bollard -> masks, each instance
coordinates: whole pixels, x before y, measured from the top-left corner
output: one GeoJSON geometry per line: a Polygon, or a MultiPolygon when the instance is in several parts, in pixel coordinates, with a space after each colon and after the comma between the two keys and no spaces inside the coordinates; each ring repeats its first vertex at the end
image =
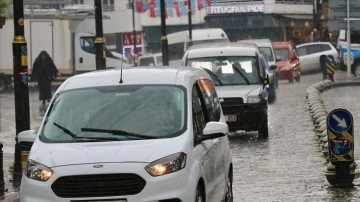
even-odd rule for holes
{"type": "Polygon", "coordinates": [[[0,176],[0,197],[3,196],[4,196],[5,192],[4,174],[3,167],[3,154],[2,147],[3,149],[3,145],[0,141],[0,173],[1,171],[0,176]]]}
{"type": "Polygon", "coordinates": [[[353,118],[350,112],[344,109],[335,109],[329,113],[327,119],[328,151],[328,157],[331,163],[327,168],[326,177],[329,183],[335,187],[339,187],[344,188],[349,187],[353,187],[352,183],[354,179],[355,175],[356,164],[354,161],[354,149],[353,126],[353,118]]]}

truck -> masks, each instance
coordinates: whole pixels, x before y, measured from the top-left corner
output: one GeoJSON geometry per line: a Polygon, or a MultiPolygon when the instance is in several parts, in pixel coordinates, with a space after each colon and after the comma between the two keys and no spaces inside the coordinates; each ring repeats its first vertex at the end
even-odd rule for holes
{"type": "MultiPolygon", "coordinates": [[[[357,77],[360,77],[360,32],[358,31],[351,31],[350,34],[350,64],[351,68],[350,70],[353,75],[357,77]]],[[[347,70],[347,48],[348,50],[347,41],[348,43],[347,34],[346,30],[342,29],[343,30],[339,30],[339,34],[337,42],[337,48],[339,53],[340,61],[340,66],[339,64],[340,69],[344,71],[347,70]]]]}
{"type": "MultiPolygon", "coordinates": [[[[47,51],[52,58],[59,71],[64,79],[72,75],[96,70],[96,59],[94,42],[95,36],[91,33],[80,33],[72,31],[72,21],[68,19],[24,19],[24,29],[25,39],[27,43],[27,51],[28,71],[30,78],[31,76],[32,66],[39,53],[43,50],[47,51]]],[[[12,44],[14,36],[14,24],[13,19],[8,19],[2,29],[0,29],[0,91],[6,90],[8,88],[12,85],[13,69],[13,59],[12,44]]],[[[119,68],[128,66],[126,58],[120,53],[109,52],[105,47],[106,63],[106,68],[119,68]]]]}

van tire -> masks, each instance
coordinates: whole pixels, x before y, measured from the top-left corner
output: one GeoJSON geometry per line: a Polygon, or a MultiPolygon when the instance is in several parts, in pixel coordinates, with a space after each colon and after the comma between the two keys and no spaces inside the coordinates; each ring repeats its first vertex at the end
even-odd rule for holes
{"type": "Polygon", "coordinates": [[[258,138],[261,139],[267,139],[268,137],[268,121],[267,114],[266,112],[263,118],[263,120],[260,124],[258,130],[258,138]]]}
{"type": "Polygon", "coordinates": [[[5,91],[8,87],[9,83],[7,82],[9,82],[6,76],[4,75],[0,75],[0,92],[5,91]]]}
{"type": "Polygon", "coordinates": [[[359,77],[360,79],[360,62],[356,63],[356,64],[353,71],[354,76],[359,77]]]}

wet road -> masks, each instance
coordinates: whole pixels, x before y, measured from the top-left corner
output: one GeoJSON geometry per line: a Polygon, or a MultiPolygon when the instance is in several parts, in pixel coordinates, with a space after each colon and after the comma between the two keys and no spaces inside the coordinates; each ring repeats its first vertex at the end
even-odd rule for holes
{"type": "MultiPolygon", "coordinates": [[[[276,102],[269,106],[269,140],[257,140],[256,134],[237,134],[230,137],[230,145],[234,163],[234,202],[263,201],[310,201],[360,201],[359,179],[354,180],[354,188],[343,189],[331,187],[324,174],[328,163],[321,152],[319,140],[315,133],[306,103],[306,88],[321,80],[321,74],[303,75],[301,82],[291,84],[281,80],[276,102]]],[[[357,99],[360,95],[359,87],[343,87],[331,89],[321,94],[325,102],[325,106],[328,112],[335,108],[346,108],[354,115],[355,152],[355,160],[360,163],[360,135],[355,134],[359,132],[360,103],[357,99]]],[[[8,166],[13,161],[15,126],[13,92],[0,93],[0,137],[4,147],[4,166],[6,185],[10,192],[12,188],[8,180],[8,166]]],[[[30,97],[31,103],[31,128],[35,129],[39,126],[41,119],[41,113],[39,107],[38,95],[36,89],[31,89],[30,97]]]]}

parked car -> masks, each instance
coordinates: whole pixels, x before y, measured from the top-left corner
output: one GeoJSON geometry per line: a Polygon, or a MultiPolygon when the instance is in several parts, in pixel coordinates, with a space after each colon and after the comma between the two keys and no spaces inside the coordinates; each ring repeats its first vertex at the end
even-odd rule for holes
{"type": "MultiPolygon", "coordinates": [[[[269,65],[270,66],[277,66],[276,57],[276,56],[272,43],[273,42],[269,39],[248,39],[246,40],[240,40],[237,42],[246,43],[252,43],[258,46],[259,49],[262,54],[263,54],[269,65]]],[[[274,76],[274,84],[277,89],[278,87],[278,69],[276,68],[274,69],[271,70],[271,71],[274,76]]]]}
{"type": "Polygon", "coordinates": [[[17,135],[19,143],[33,142],[22,178],[20,192],[20,201],[49,201],[53,202],[74,201],[125,201],[129,202],[150,201],[210,201],[214,202],[225,201],[232,201],[233,196],[232,192],[233,168],[228,142],[228,129],[216,91],[210,76],[203,70],[188,68],[133,67],[121,70],[97,71],[74,76],[66,80],[56,91],[38,131],[33,130],[23,131],[17,135]]]}
{"type": "Polygon", "coordinates": [[[306,72],[321,71],[320,60],[320,56],[323,55],[332,55],[336,61],[337,64],[339,62],[338,57],[338,52],[334,46],[329,42],[309,42],[311,43],[306,43],[297,45],[296,48],[300,61],[300,65],[301,71],[302,73],[306,72]]]}
{"type": "Polygon", "coordinates": [[[273,85],[273,75],[266,74],[264,64],[261,58],[262,56],[257,46],[252,44],[244,44],[233,42],[235,43],[228,43],[210,44],[199,46],[194,46],[185,52],[184,56],[182,61],[184,65],[192,67],[205,69],[211,76],[214,82],[221,101],[221,103],[227,123],[231,132],[236,132],[240,130],[247,131],[257,131],[260,138],[268,138],[268,95],[267,91],[268,85],[273,85]]]}
{"type": "Polygon", "coordinates": [[[273,45],[274,49],[277,59],[277,63],[279,80],[287,80],[291,83],[295,80],[296,82],[300,82],[301,77],[301,73],[300,60],[297,54],[295,44],[291,42],[273,42],[273,45]]]}

